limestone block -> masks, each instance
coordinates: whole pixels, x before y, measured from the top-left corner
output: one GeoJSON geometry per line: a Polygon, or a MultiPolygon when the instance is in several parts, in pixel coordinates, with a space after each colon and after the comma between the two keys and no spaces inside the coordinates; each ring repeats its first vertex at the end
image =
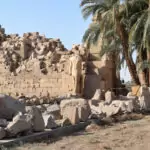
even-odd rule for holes
{"type": "Polygon", "coordinates": [[[61,101],[60,107],[61,109],[61,116],[62,114],[63,118],[68,117],[69,114],[67,113],[69,113],[67,109],[71,109],[68,107],[73,107],[77,108],[76,107],[78,108],[78,112],[80,121],[84,121],[87,120],[90,114],[90,108],[88,102],[84,99],[68,99],[70,100],[65,100],[61,101]]]}
{"type": "Polygon", "coordinates": [[[12,122],[9,123],[6,129],[9,134],[9,136],[14,136],[21,132],[27,131],[31,129],[31,124],[30,119],[29,121],[27,116],[20,113],[14,117],[12,122]]]}
{"type": "Polygon", "coordinates": [[[32,126],[33,130],[37,132],[43,131],[45,127],[44,120],[41,112],[37,107],[33,106],[34,107],[30,107],[27,112],[30,116],[31,114],[31,118],[32,126]]]}

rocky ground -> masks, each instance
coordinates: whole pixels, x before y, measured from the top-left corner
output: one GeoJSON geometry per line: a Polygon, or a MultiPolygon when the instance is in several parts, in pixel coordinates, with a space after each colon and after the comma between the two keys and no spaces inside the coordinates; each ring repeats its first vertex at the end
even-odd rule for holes
{"type": "Polygon", "coordinates": [[[15,148],[12,148],[12,150],[40,150],[42,149],[47,150],[51,149],[52,150],[141,150],[141,149],[145,150],[149,150],[150,148],[149,137],[150,139],[150,123],[149,125],[150,120],[150,116],[145,116],[143,119],[134,121],[128,121],[120,123],[118,123],[112,126],[94,127],[93,126],[94,130],[88,129],[88,131],[83,131],[79,133],[76,133],[70,136],[61,138],[56,140],[55,142],[49,143],[49,141],[48,141],[41,143],[27,144],[23,146],[15,148]]]}

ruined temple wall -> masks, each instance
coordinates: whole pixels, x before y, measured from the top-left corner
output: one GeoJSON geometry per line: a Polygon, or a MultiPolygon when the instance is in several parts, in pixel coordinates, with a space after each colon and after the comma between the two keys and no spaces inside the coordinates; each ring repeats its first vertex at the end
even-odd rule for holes
{"type": "Polygon", "coordinates": [[[88,74],[86,76],[85,81],[84,96],[89,99],[92,98],[95,93],[96,90],[99,89],[106,91],[109,89],[113,89],[115,86],[115,82],[114,65],[112,61],[89,61],[88,63],[87,61],[88,70],[88,74]]]}
{"type": "Polygon", "coordinates": [[[73,82],[72,77],[68,75],[64,75],[63,73],[52,73],[51,75],[41,76],[38,77],[34,76],[30,73],[29,74],[22,76],[20,75],[11,77],[5,76],[1,76],[0,79],[0,92],[3,93],[9,94],[10,92],[13,96],[16,92],[17,93],[21,94],[22,93],[26,95],[33,96],[33,95],[40,96],[47,96],[48,92],[50,96],[62,96],[70,92],[72,92],[71,91],[73,87],[73,82]]]}
{"type": "Polygon", "coordinates": [[[49,92],[49,94],[51,97],[56,96],[63,96],[72,91],[73,87],[73,77],[63,72],[55,72],[57,71],[50,72],[46,75],[41,74],[40,72],[36,72],[36,75],[34,71],[30,72],[24,72],[20,73],[16,76],[11,76],[10,72],[6,69],[5,69],[3,65],[0,65],[0,93],[4,93],[14,95],[17,93],[19,94],[23,93],[23,94],[31,96],[35,95],[40,96],[46,96],[49,92]]]}

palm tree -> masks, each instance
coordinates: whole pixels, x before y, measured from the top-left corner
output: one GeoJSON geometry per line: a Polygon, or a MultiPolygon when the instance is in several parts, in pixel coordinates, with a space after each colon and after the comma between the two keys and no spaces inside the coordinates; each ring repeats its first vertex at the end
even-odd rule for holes
{"type": "Polygon", "coordinates": [[[132,47],[134,44],[135,49],[133,49],[137,51],[139,57],[139,61],[138,63],[142,65],[139,67],[140,71],[141,79],[140,79],[143,83],[144,84],[150,85],[150,69],[147,68],[150,68],[150,30],[150,0],[149,1],[148,3],[148,0],[132,0],[132,5],[130,6],[135,6],[136,4],[136,11],[133,13],[131,15],[129,19],[130,30],[129,37],[129,42],[131,43],[130,47],[132,47]],[[149,74],[147,77],[147,73],[149,74]],[[149,78],[149,80],[145,80],[149,78]]]}
{"type": "MultiPolygon", "coordinates": [[[[122,54],[125,59],[131,76],[134,82],[139,85],[140,83],[137,74],[136,67],[134,63],[131,55],[128,50],[129,50],[129,46],[128,42],[129,38],[128,33],[129,32],[126,24],[127,12],[127,8],[126,10],[125,4],[120,5],[120,0],[101,0],[103,1],[97,0],[82,0],[81,5],[83,8],[82,10],[84,18],[86,18],[90,16],[91,14],[97,17],[97,24],[93,27],[96,29],[98,29],[98,24],[99,26],[99,30],[95,30],[91,30],[91,33],[89,32],[90,30],[86,32],[84,38],[83,36],[84,41],[86,41],[90,42],[96,40],[100,39],[99,38],[98,34],[101,33],[105,34],[109,29],[113,29],[119,37],[122,45],[122,54]]],[[[127,0],[129,1],[131,0],[127,0]]]]}

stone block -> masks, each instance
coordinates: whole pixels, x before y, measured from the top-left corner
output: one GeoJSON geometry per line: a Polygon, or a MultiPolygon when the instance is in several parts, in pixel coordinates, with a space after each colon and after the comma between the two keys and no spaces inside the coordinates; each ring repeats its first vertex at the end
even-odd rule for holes
{"type": "Polygon", "coordinates": [[[37,132],[45,131],[44,130],[45,126],[43,117],[41,112],[37,107],[33,106],[34,107],[30,107],[27,112],[31,117],[30,119],[32,123],[32,129],[37,132]]]}
{"type": "Polygon", "coordinates": [[[28,117],[25,115],[23,115],[19,113],[19,114],[14,117],[12,122],[9,123],[6,129],[9,134],[9,136],[14,136],[18,134],[19,133],[27,131],[31,129],[31,123],[29,119],[28,121],[28,117]]]}
{"type": "Polygon", "coordinates": [[[79,120],[83,121],[87,120],[89,115],[90,115],[90,108],[88,102],[84,99],[68,99],[70,100],[65,100],[61,101],[60,107],[61,109],[61,116],[62,114],[63,118],[68,117],[68,115],[72,112],[71,111],[72,110],[68,110],[68,109],[75,107],[73,108],[78,108],[78,110],[79,120]],[[70,112],[69,114],[69,111],[70,111],[70,112]]]}

